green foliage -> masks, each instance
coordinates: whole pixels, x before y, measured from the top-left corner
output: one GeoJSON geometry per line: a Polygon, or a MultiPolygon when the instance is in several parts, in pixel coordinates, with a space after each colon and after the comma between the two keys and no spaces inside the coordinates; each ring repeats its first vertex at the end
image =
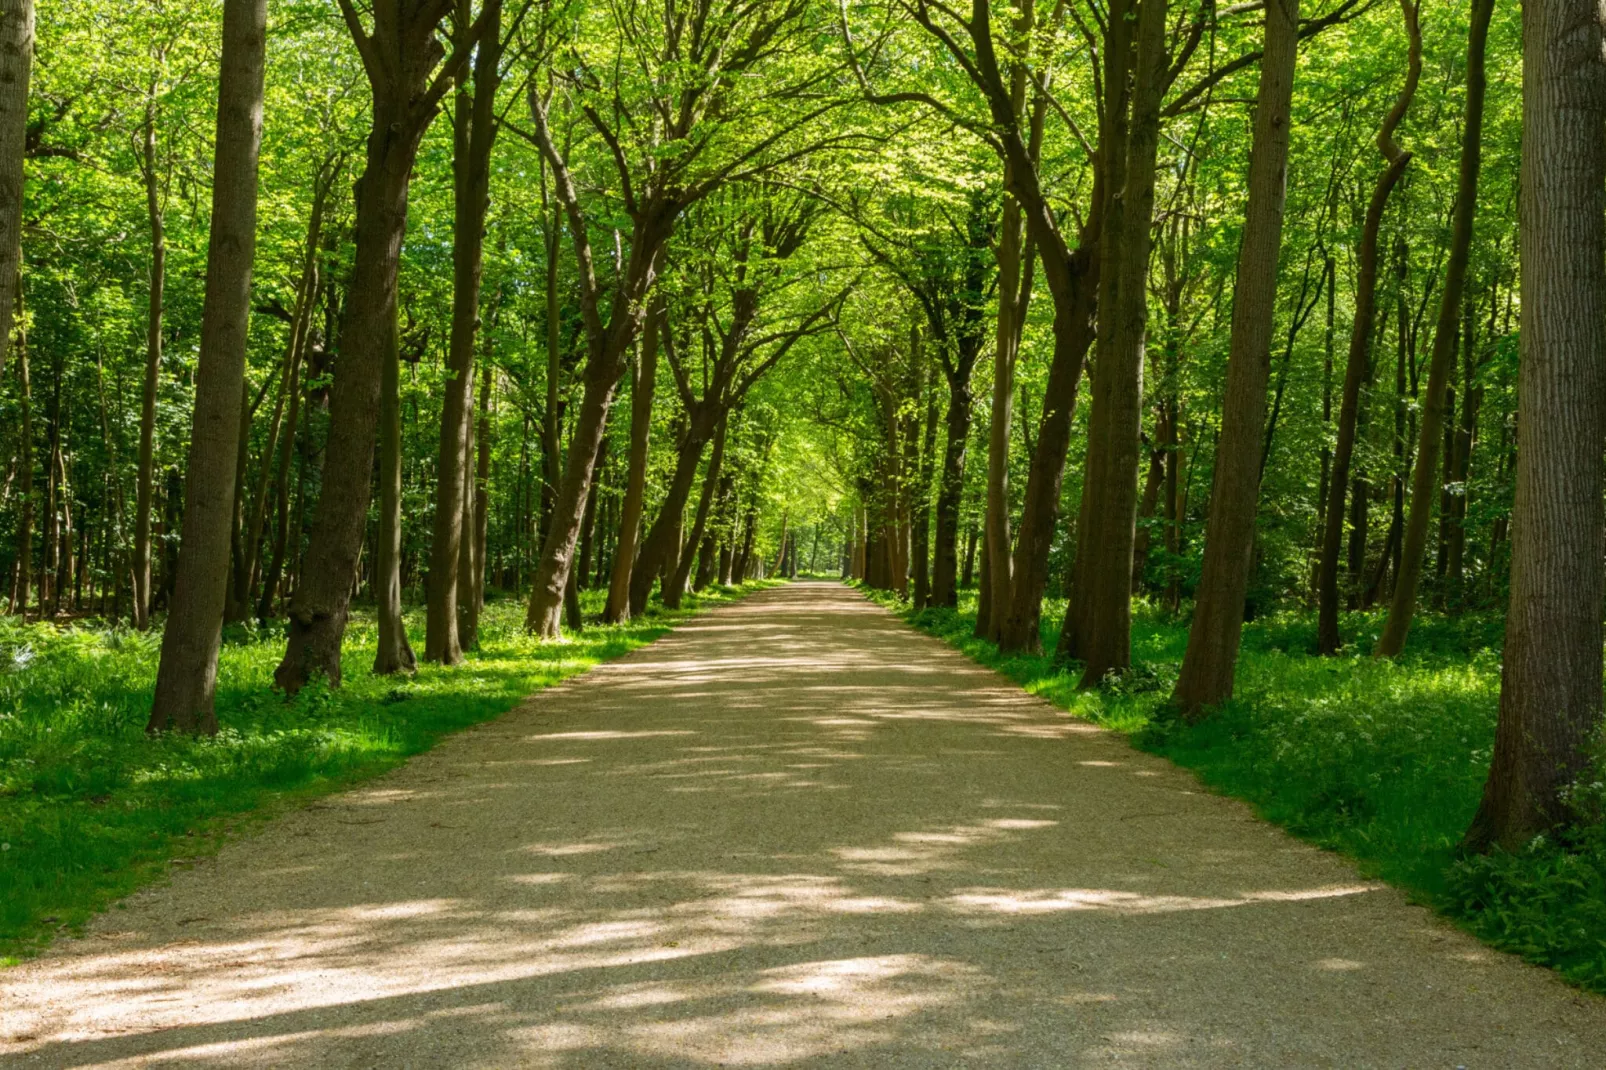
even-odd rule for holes
{"type": "MultiPolygon", "coordinates": [[[[1499,686],[1500,619],[1492,616],[1420,617],[1408,656],[1392,662],[1367,656],[1314,657],[1314,625],[1305,614],[1286,613],[1246,625],[1234,700],[1194,725],[1181,721],[1166,707],[1186,642],[1186,624],[1146,609],[1133,622],[1133,673],[1096,691],[1078,691],[1079,669],[1056,664],[1051,655],[1000,655],[994,645],[974,637],[974,601],[967,599],[959,611],[930,609],[908,616],[913,623],[1069,712],[1130,736],[1134,744],[1194,771],[1209,788],[1250,801],[1262,815],[1310,842],[1353,858],[1365,872],[1398,884],[1495,946],[1552,967],[1579,985],[1606,993],[1606,788],[1596,781],[1576,792],[1577,827],[1561,837],[1537,839],[1520,853],[1462,858],[1457,847],[1479,800],[1492,750],[1499,686]]],[[[1383,621],[1376,613],[1350,615],[1344,625],[1356,651],[1369,650],[1383,621]]],[[[1052,652],[1059,621],[1056,612],[1044,612],[1044,646],[1052,652]]],[[[866,592],[896,610],[904,605],[881,592],[866,592]]]]}
{"type": "MultiPolygon", "coordinates": [[[[144,735],[159,652],[159,633],[0,622],[0,890],[0,962],[38,950],[57,932],[74,930],[106,904],[219,846],[242,821],[381,773],[454,731],[500,716],[533,692],[650,642],[697,607],[739,596],[742,588],[710,588],[673,614],[655,606],[648,616],[622,626],[590,627],[564,642],[540,642],[525,635],[518,599],[489,603],[481,625],[481,645],[460,668],[423,665],[413,678],[370,674],[376,632],[371,617],[354,619],[344,647],[345,682],[338,691],[314,684],[289,702],[270,690],[271,673],[283,649],[279,634],[233,636],[220,658],[217,706],[222,729],[216,738],[144,735]]],[[[586,592],[587,608],[600,611],[601,591],[586,592]]]]}

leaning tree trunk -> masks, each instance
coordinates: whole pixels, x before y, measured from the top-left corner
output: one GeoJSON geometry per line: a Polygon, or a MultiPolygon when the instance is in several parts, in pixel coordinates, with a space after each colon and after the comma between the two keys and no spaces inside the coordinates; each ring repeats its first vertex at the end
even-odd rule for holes
{"type": "MultiPolygon", "coordinates": [[[[486,0],[473,73],[473,96],[469,98],[466,73],[459,76],[454,118],[454,156],[453,299],[446,388],[439,441],[435,512],[427,600],[424,660],[452,666],[464,660],[458,625],[458,600],[469,593],[458,589],[459,562],[466,531],[463,521],[470,488],[468,443],[471,433],[475,343],[479,330],[485,220],[489,202],[490,155],[496,132],[495,98],[500,77],[500,0],[486,0]]],[[[467,3],[459,3],[459,33],[467,33],[467,3]]]]}
{"type": "Polygon", "coordinates": [[[1444,433],[1451,376],[1454,370],[1460,314],[1473,234],[1481,154],[1481,133],[1486,84],[1484,59],[1494,0],[1473,0],[1467,52],[1467,81],[1460,164],[1450,252],[1446,266],[1422,414],[1419,442],[1412,482],[1409,517],[1405,527],[1389,614],[1376,651],[1379,656],[1393,657],[1403,650],[1413,617],[1430,522],[1439,449],[1444,433]]]}
{"type": "Polygon", "coordinates": [[[1222,425],[1218,443],[1202,571],[1187,648],[1172,701],[1191,719],[1231,698],[1253,554],[1277,287],[1277,271],[1285,205],[1291,105],[1297,48],[1298,0],[1269,0],[1266,8],[1264,48],[1251,151],[1245,224],[1237,267],[1222,425]]]}
{"type": "Polygon", "coordinates": [[[1362,383],[1368,373],[1370,346],[1374,328],[1378,237],[1381,219],[1391,193],[1413,156],[1399,147],[1392,137],[1414,96],[1421,69],[1421,52],[1416,9],[1409,0],[1401,0],[1410,42],[1406,80],[1400,94],[1380,130],[1377,143],[1387,163],[1375,185],[1364,220],[1361,243],[1358,251],[1353,322],[1326,506],[1318,578],[1318,652],[1327,655],[1336,654],[1342,644],[1338,621],[1339,597],[1338,583],[1339,559],[1343,533],[1345,496],[1350,484],[1362,383]]]}
{"type": "Polygon", "coordinates": [[[148,729],[216,733],[217,724],[213,703],[223,607],[229,577],[231,516],[235,497],[235,445],[241,430],[239,401],[244,385],[257,202],[258,157],[262,128],[267,0],[224,0],[211,223],[192,432],[188,458],[181,546],[148,729]]]}
{"type": "Polygon", "coordinates": [[[378,638],[373,670],[375,676],[416,671],[416,658],[407,638],[403,614],[401,572],[402,522],[402,460],[398,341],[393,323],[381,371],[379,440],[380,456],[378,475],[381,495],[373,585],[377,603],[378,638]]]}
{"type": "Polygon", "coordinates": [[[987,579],[986,598],[978,605],[976,636],[990,640],[998,639],[1002,608],[1007,605],[1011,582],[1009,496],[1008,477],[1014,389],[1014,365],[1020,332],[1015,322],[1024,312],[1019,308],[1021,293],[1023,229],[1020,210],[1014,197],[1005,192],[997,256],[999,306],[994,356],[992,412],[989,431],[985,515],[984,569],[987,579]]]}
{"type": "Polygon", "coordinates": [[[703,448],[712,437],[719,416],[713,402],[704,402],[689,416],[684,436],[677,452],[676,465],[659,512],[642,543],[640,553],[633,569],[629,586],[629,609],[631,615],[639,615],[645,610],[653,584],[663,572],[672,571],[677,565],[684,512],[702,455],[703,448]]]}
{"type": "Polygon", "coordinates": [[[1603,565],[1603,441],[1606,437],[1606,142],[1606,75],[1600,7],[1588,0],[1531,0],[1523,7],[1523,138],[1520,183],[1521,310],[1516,495],[1512,512],[1511,588],[1495,749],[1482,800],[1464,841],[1470,849],[1516,848],[1569,819],[1564,789],[1588,769],[1602,714],[1602,602],[1606,587],[1603,565]]]}
{"type": "Polygon", "coordinates": [[[710,455],[707,465],[691,532],[686,540],[671,574],[667,574],[662,588],[663,603],[667,608],[678,609],[687,586],[695,556],[703,541],[721,474],[726,446],[728,417],[722,414],[716,430],[710,455]]]}
{"type": "Polygon", "coordinates": [[[658,334],[662,318],[662,308],[657,303],[649,312],[637,357],[632,385],[630,440],[625,494],[622,506],[609,590],[604,613],[604,622],[612,624],[628,620],[631,614],[631,584],[642,520],[653,401],[657,375],[658,334]]]}
{"type": "Polygon", "coordinates": [[[329,401],[330,415],[321,494],[291,604],[286,654],[275,672],[276,685],[292,694],[320,673],[335,687],[341,679],[340,651],[371,498],[374,452],[385,361],[394,359],[397,271],[406,222],[409,175],[426,125],[383,96],[375,101],[374,125],[368,141],[365,172],[358,184],[354,266],[340,333],[340,349],[329,401]]]}
{"type": "Polygon", "coordinates": [[[26,153],[27,111],[34,41],[34,19],[33,0],[0,0],[0,372],[3,372],[14,323],[17,282],[21,270],[20,227],[23,208],[24,161],[26,153]]]}

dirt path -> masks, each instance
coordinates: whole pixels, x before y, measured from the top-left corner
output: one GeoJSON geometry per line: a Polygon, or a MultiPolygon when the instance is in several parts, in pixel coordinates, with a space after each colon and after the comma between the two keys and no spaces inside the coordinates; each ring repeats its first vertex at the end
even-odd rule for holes
{"type": "Polygon", "coordinates": [[[290,816],[105,916],[89,936],[0,977],[0,1062],[8,1066],[693,1067],[721,1066],[1590,1067],[1606,1065],[1606,1004],[1473,941],[1325,855],[1254,819],[1242,804],[1200,793],[1190,776],[1051,709],[843,588],[818,583],[771,590],[694,620],[654,645],[541,695],[499,721],[461,735],[371,785],[290,816]]]}

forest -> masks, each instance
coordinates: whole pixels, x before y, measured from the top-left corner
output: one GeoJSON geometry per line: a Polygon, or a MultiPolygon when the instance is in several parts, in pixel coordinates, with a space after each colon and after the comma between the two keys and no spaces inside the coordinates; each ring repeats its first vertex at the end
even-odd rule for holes
{"type": "Polygon", "coordinates": [[[25,956],[253,814],[369,777],[558,680],[652,640],[698,608],[786,578],[839,577],[1024,687],[1181,765],[1304,838],[1348,856],[1495,944],[1606,992],[1606,755],[1601,734],[1606,602],[1606,78],[1601,11],[1578,0],[1247,0],[52,0],[0,0],[0,569],[8,577],[0,666],[0,955],[25,956]]]}

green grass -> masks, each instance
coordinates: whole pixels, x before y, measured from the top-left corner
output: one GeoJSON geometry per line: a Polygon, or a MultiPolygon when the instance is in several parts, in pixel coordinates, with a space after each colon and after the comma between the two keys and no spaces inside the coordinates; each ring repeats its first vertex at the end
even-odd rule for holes
{"type": "MultiPolygon", "coordinates": [[[[159,634],[0,621],[0,966],[38,952],[57,933],[77,930],[93,913],[187,860],[213,851],[240,824],[388,770],[454,731],[500,716],[533,692],[657,639],[676,620],[709,603],[739,598],[742,588],[709,589],[672,614],[657,607],[645,618],[617,627],[588,627],[567,642],[538,642],[522,633],[522,607],[515,598],[488,604],[481,628],[481,647],[459,668],[422,667],[414,677],[376,677],[369,671],[376,641],[372,615],[353,617],[343,650],[344,687],[312,686],[290,702],[270,689],[271,674],[284,648],[281,635],[231,628],[220,658],[216,703],[222,729],[215,739],[149,738],[144,733],[160,650],[159,634]]],[[[409,631],[421,638],[423,620],[413,616],[409,631]]],[[[592,592],[587,608],[600,611],[601,592],[592,592]]]]}
{"type": "MultiPolygon", "coordinates": [[[[1135,613],[1132,674],[1097,690],[1079,691],[1080,667],[1057,665],[1051,656],[1006,656],[974,635],[974,599],[967,599],[957,611],[929,609],[917,614],[883,592],[870,593],[922,628],[1065,710],[1128,735],[1137,745],[1192,770],[1213,790],[1248,800],[1264,816],[1307,840],[1355,859],[1366,873],[1397,884],[1494,945],[1555,969],[1578,985],[1606,994],[1606,789],[1598,782],[1579,787],[1577,826],[1562,835],[1537,840],[1520,853],[1463,859],[1456,847],[1478,803],[1492,750],[1498,699],[1501,620],[1498,616],[1423,617],[1415,624],[1408,653],[1393,662],[1368,657],[1383,622],[1381,613],[1350,614],[1343,622],[1353,655],[1331,658],[1314,657],[1314,621],[1306,614],[1279,615],[1246,625],[1234,699],[1196,726],[1170,716],[1166,706],[1186,647],[1186,625],[1144,605],[1135,613]]],[[[1064,606],[1051,602],[1044,608],[1043,647],[1052,652],[1064,606]]]]}

